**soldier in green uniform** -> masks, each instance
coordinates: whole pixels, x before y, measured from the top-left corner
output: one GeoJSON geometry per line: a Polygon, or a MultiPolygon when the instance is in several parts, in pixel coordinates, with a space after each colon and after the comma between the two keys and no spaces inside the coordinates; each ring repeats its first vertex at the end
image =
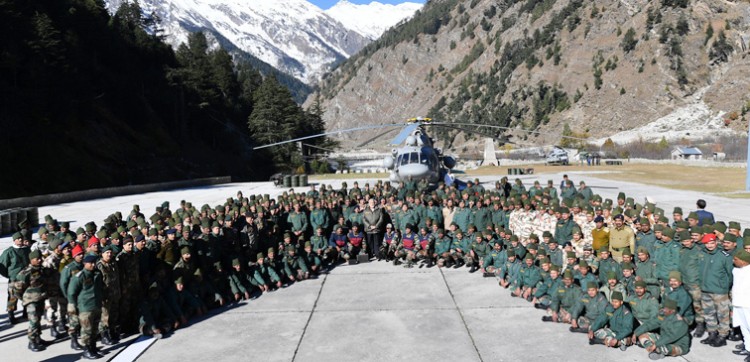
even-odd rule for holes
{"type": "Polygon", "coordinates": [[[638,260],[636,264],[636,282],[643,281],[647,286],[649,292],[653,297],[660,298],[660,283],[656,275],[656,265],[650,258],[650,253],[646,247],[639,247],[637,252],[638,256],[638,260]]]}
{"type": "Polygon", "coordinates": [[[548,322],[569,323],[571,322],[571,316],[570,312],[583,293],[582,292],[580,287],[574,284],[573,280],[573,276],[570,271],[566,271],[563,275],[563,282],[557,291],[553,296],[548,310],[552,315],[542,317],[542,321],[548,322]]]}
{"type": "Polygon", "coordinates": [[[623,304],[623,295],[619,292],[614,292],[610,304],[602,315],[589,327],[588,336],[590,345],[599,344],[603,344],[609,347],[620,347],[624,352],[631,343],[631,336],[633,332],[633,317],[628,307],[623,304]]]}
{"type": "MultiPolygon", "coordinates": [[[[273,290],[279,288],[283,285],[282,279],[270,261],[263,257],[263,253],[258,253],[257,258],[256,269],[254,275],[260,289],[264,292],[269,292],[273,290]]],[[[268,251],[273,253],[272,249],[268,251]]]]}
{"type": "Polygon", "coordinates": [[[97,329],[101,315],[101,311],[104,285],[101,275],[96,268],[97,257],[94,255],[88,255],[83,260],[83,269],[73,277],[68,288],[68,295],[69,303],[74,305],[77,311],[81,327],[81,342],[83,346],[83,357],[87,359],[97,359],[103,357],[98,351],[96,347],[96,341],[97,329]]]}
{"type": "Polygon", "coordinates": [[[524,259],[524,265],[521,266],[516,281],[517,287],[513,292],[512,296],[519,297],[532,301],[534,292],[536,291],[536,286],[541,280],[540,268],[535,265],[534,256],[528,253],[524,259]]]}
{"type": "Polygon", "coordinates": [[[515,279],[520,269],[521,265],[520,261],[516,257],[514,250],[507,250],[506,255],[507,259],[503,264],[498,270],[499,285],[504,288],[508,288],[515,279]]]}
{"type": "Polygon", "coordinates": [[[662,288],[666,288],[669,283],[669,273],[672,271],[678,270],[679,266],[680,249],[681,247],[679,243],[673,240],[675,233],[673,229],[667,229],[662,230],[662,235],[654,244],[653,259],[656,264],[656,276],[660,282],[662,288]]]}
{"type": "MultiPolygon", "coordinates": [[[[559,277],[560,273],[560,267],[552,264],[549,268],[549,275],[539,285],[534,293],[534,298],[532,302],[537,309],[547,310],[551,303],[553,297],[562,286],[562,282],[559,277]]],[[[549,259],[544,258],[541,264],[550,264],[549,259]]]]}
{"type": "Polygon", "coordinates": [[[716,347],[724,346],[730,331],[730,307],[731,303],[729,294],[733,280],[733,258],[731,254],[719,248],[717,239],[715,234],[706,234],[702,240],[704,244],[703,257],[699,265],[701,278],[701,303],[703,317],[706,323],[706,329],[709,333],[709,337],[700,342],[716,347]]]}
{"type": "Polygon", "coordinates": [[[610,257],[610,251],[607,247],[602,247],[599,251],[598,270],[599,280],[601,285],[606,285],[608,282],[609,272],[614,272],[617,280],[619,280],[621,273],[621,267],[619,263],[610,257]]]}
{"type": "MultiPolygon", "coordinates": [[[[685,321],[689,325],[691,325],[695,319],[695,315],[692,304],[692,298],[685,288],[682,283],[682,277],[680,272],[675,270],[669,273],[669,287],[665,289],[664,299],[669,299],[675,301],[677,304],[677,312],[685,321]]],[[[665,305],[662,302],[662,307],[665,305]]]]}
{"type": "Polygon", "coordinates": [[[289,245],[286,249],[286,253],[282,260],[284,273],[290,281],[301,281],[309,278],[309,271],[307,267],[301,258],[297,254],[296,256],[297,250],[293,245],[289,245]]]}
{"type": "Polygon", "coordinates": [[[12,235],[13,245],[3,251],[0,257],[0,275],[9,279],[8,286],[7,309],[8,319],[10,324],[16,324],[15,312],[17,308],[17,302],[21,295],[17,295],[14,291],[13,285],[19,272],[29,265],[29,247],[24,245],[23,240],[23,235],[19,232],[12,235]]]}
{"type": "MultiPolygon", "coordinates": [[[[647,325],[646,326],[652,325],[658,316],[659,308],[658,300],[651,295],[647,290],[647,284],[642,280],[640,280],[635,282],[635,295],[631,295],[625,298],[625,301],[629,306],[634,318],[638,321],[639,326],[647,325]]],[[[637,341],[634,334],[631,345],[637,341]]]]}
{"type": "Polygon", "coordinates": [[[481,265],[486,257],[492,249],[484,240],[482,233],[476,232],[475,239],[470,246],[469,253],[466,254],[465,259],[466,263],[471,266],[470,273],[472,273],[481,268],[481,265]]]}
{"type": "Polygon", "coordinates": [[[666,299],[662,311],[663,316],[659,317],[655,325],[659,330],[659,333],[647,332],[641,332],[640,327],[634,331],[641,345],[649,352],[649,358],[655,360],[670,356],[674,357],[684,355],[689,352],[690,340],[688,332],[688,325],[684,319],[677,313],[678,303],[670,299],[666,299]]]}
{"type": "Polygon", "coordinates": [[[101,321],[98,328],[102,343],[106,345],[111,345],[119,342],[119,317],[121,293],[120,274],[113,253],[113,245],[108,245],[102,249],[101,258],[95,265],[101,274],[104,285],[102,303],[101,321]]]}
{"type": "MultiPolygon", "coordinates": [[[[499,269],[504,262],[507,258],[505,253],[503,253],[502,244],[498,242],[494,244],[492,251],[484,258],[480,271],[483,273],[492,273],[497,275],[499,269]]],[[[441,266],[440,260],[439,262],[438,266],[441,266]]]]}
{"type": "Polygon", "coordinates": [[[570,312],[571,314],[571,324],[570,331],[580,333],[588,333],[590,325],[599,318],[605,311],[609,303],[607,299],[599,290],[598,283],[594,281],[590,281],[586,283],[587,292],[581,296],[570,312]],[[584,311],[586,313],[581,315],[584,311]]]}
{"type": "Polygon", "coordinates": [[[294,211],[289,213],[286,221],[288,224],[292,233],[298,238],[306,233],[309,226],[308,218],[304,211],[302,211],[299,203],[296,203],[293,205],[294,211]]]}
{"type": "Polygon", "coordinates": [[[607,281],[600,289],[611,303],[612,294],[616,292],[620,293],[624,296],[628,296],[625,287],[621,284],[620,284],[616,274],[614,271],[608,271],[605,278],[607,281]]]}
{"type": "Polygon", "coordinates": [[[22,296],[22,304],[27,312],[29,324],[27,333],[29,341],[28,349],[35,352],[42,351],[48,343],[41,339],[41,318],[44,312],[44,301],[46,298],[46,287],[48,284],[47,279],[54,277],[49,271],[51,270],[42,268],[42,256],[39,250],[34,250],[29,253],[30,264],[18,273],[12,285],[16,294],[22,296]]]}
{"type": "Polygon", "coordinates": [[[435,239],[433,249],[433,259],[437,260],[437,265],[442,268],[444,266],[449,267],[448,262],[452,260],[450,256],[450,251],[452,239],[446,236],[445,230],[443,228],[439,228],[437,232],[437,236],[435,239]]]}
{"type": "Polygon", "coordinates": [[[77,245],[73,249],[71,253],[73,257],[73,261],[67,265],[66,265],[61,274],[59,286],[65,295],[68,301],[67,308],[67,314],[69,319],[68,332],[71,338],[71,348],[74,350],[81,350],[83,349],[78,342],[78,338],[80,330],[79,316],[77,310],[76,305],[70,302],[70,297],[68,294],[68,289],[70,282],[73,278],[83,267],[82,261],[84,257],[82,245],[77,245]]]}

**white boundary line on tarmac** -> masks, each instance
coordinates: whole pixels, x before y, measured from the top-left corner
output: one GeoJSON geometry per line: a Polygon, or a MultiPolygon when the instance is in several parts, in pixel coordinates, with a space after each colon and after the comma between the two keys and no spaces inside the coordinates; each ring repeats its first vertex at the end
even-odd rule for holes
{"type": "Polygon", "coordinates": [[[152,337],[141,336],[128,346],[122,350],[109,361],[114,362],[130,362],[134,361],[140,357],[149,347],[157,341],[157,339],[152,337]]]}

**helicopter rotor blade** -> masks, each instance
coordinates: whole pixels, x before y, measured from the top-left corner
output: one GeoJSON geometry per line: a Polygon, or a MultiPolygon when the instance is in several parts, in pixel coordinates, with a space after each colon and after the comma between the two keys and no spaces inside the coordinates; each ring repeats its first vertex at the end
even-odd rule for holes
{"type": "Polygon", "coordinates": [[[421,125],[420,123],[414,123],[408,125],[392,140],[390,144],[393,145],[399,145],[404,142],[409,135],[421,125]]]}
{"type": "Polygon", "coordinates": [[[505,138],[500,138],[493,135],[474,130],[469,129],[452,125],[453,124],[439,123],[432,123],[431,126],[433,126],[445,128],[458,130],[467,133],[471,133],[475,134],[489,138],[502,140],[505,143],[509,143],[514,144],[505,138]]]}
{"type": "Polygon", "coordinates": [[[352,128],[346,129],[336,130],[319,134],[301,137],[293,139],[260,146],[254,147],[253,150],[256,150],[275,146],[310,139],[332,135],[357,131],[375,129],[391,127],[398,127],[403,126],[403,123],[395,123],[393,124],[375,125],[352,128]]]}
{"type": "Polygon", "coordinates": [[[529,130],[522,130],[515,128],[491,125],[482,124],[464,123],[447,123],[444,122],[440,123],[432,123],[433,125],[437,124],[446,125],[460,125],[467,126],[486,127],[498,129],[520,131],[528,133],[532,133],[546,135],[555,135],[564,138],[579,140],[585,141],[589,139],[584,138],[568,136],[561,136],[556,133],[535,131],[529,130]]]}

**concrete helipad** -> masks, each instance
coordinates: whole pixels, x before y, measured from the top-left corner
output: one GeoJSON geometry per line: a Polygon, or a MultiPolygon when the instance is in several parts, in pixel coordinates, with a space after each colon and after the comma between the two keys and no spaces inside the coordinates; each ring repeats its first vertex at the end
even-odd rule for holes
{"type": "MultiPolygon", "coordinates": [[[[213,360],[262,361],[558,361],[648,361],[645,351],[636,347],[624,352],[586,344],[586,335],[567,332],[567,326],[540,322],[544,312],[532,308],[529,303],[512,297],[491,278],[484,278],[463,268],[443,270],[436,268],[408,269],[381,262],[352,266],[341,266],[315,280],[308,280],[263,296],[255,300],[216,310],[169,337],[158,341],[141,339],[128,347],[135,337],[109,349],[105,359],[153,361],[198,361],[213,360]]],[[[133,204],[139,204],[144,213],[151,212],[164,201],[170,201],[174,208],[183,198],[197,204],[217,205],[240,189],[244,193],[280,193],[269,183],[241,183],[120,197],[44,207],[39,209],[40,217],[49,214],[61,221],[70,221],[73,229],[91,220],[98,223],[113,211],[129,212],[133,204]]],[[[669,213],[675,205],[691,211],[697,198],[705,198],[718,220],[738,220],[746,227],[750,226],[750,200],[734,200],[687,191],[677,191],[635,183],[623,177],[623,181],[612,181],[568,172],[576,183],[583,179],[599,194],[613,199],[621,190],[641,201],[648,195],[669,213]]],[[[26,350],[25,323],[7,328],[6,316],[0,311],[0,349],[3,361],[66,361],[78,359],[80,355],[69,349],[67,340],[56,344],[39,354],[26,350]]],[[[686,357],[672,360],[705,361],[737,361],[742,360],[731,353],[732,345],[716,349],[693,341],[692,350],[686,357]]],[[[562,180],[561,173],[521,176],[528,187],[535,180],[562,180]]],[[[0,309],[5,307],[7,279],[0,282],[0,309]]],[[[0,249],[8,248],[10,241],[8,237],[0,239],[0,249]]],[[[498,177],[479,177],[484,182],[495,181],[498,177]]],[[[341,181],[325,181],[338,187],[341,181]]]]}

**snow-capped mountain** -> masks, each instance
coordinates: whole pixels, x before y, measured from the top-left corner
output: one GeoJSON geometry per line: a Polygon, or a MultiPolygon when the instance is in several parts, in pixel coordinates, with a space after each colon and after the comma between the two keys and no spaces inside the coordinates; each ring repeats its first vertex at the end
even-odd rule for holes
{"type": "Polygon", "coordinates": [[[411,2],[407,2],[396,5],[388,4],[384,4],[374,1],[369,4],[354,4],[346,0],[342,0],[325,12],[348,28],[356,31],[372,40],[379,38],[387,29],[395,25],[401,21],[409,18],[418,10],[422,8],[423,4],[411,2]]]}
{"type": "MultiPolygon", "coordinates": [[[[306,0],[138,0],[144,14],[155,14],[161,21],[160,25],[170,43],[175,47],[186,41],[190,32],[203,31],[232,43],[235,47],[255,56],[270,65],[307,83],[315,82],[333,64],[349,57],[358,51],[373,39],[375,25],[364,27],[366,34],[347,26],[306,0]]],[[[113,14],[121,3],[130,0],[105,0],[108,8],[113,14]]],[[[394,23],[395,15],[389,15],[378,9],[378,17],[383,15],[383,22],[394,23]]],[[[365,10],[359,9],[357,14],[363,14],[365,10]]],[[[349,16],[355,16],[351,10],[349,16]]],[[[341,4],[345,9],[347,4],[341,4]]]]}

